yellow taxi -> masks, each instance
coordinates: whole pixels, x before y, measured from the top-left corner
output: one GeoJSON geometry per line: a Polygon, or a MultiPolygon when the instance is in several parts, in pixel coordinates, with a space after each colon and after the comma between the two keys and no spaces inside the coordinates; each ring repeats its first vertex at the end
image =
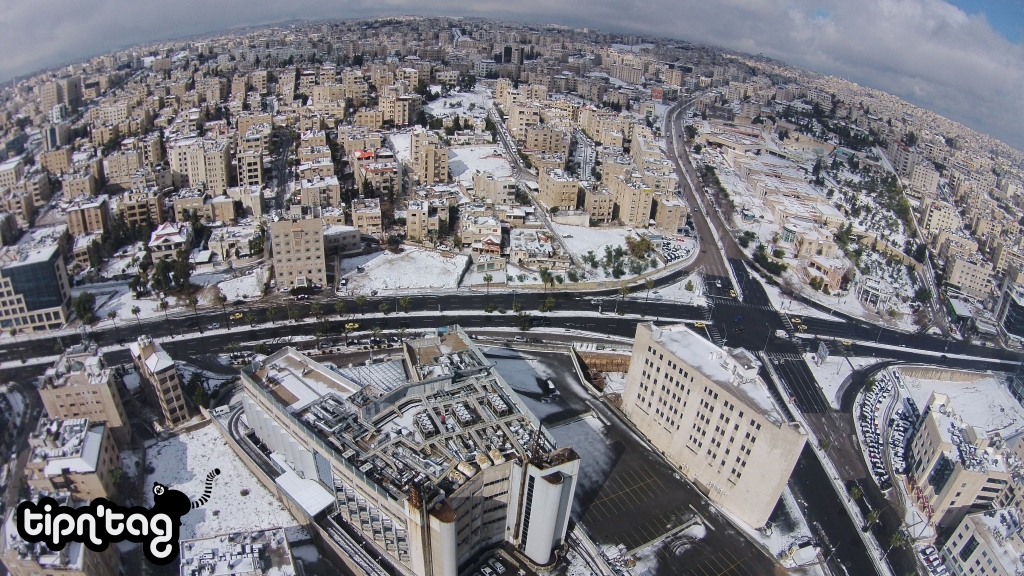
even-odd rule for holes
{"type": "Polygon", "coordinates": [[[231,315],[230,318],[232,320],[239,320],[243,318],[243,314],[239,312],[231,315]]]}

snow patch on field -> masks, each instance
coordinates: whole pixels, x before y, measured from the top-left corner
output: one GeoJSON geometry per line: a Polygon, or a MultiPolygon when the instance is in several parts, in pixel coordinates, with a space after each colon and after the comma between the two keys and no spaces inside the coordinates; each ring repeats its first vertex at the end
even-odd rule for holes
{"type": "Polygon", "coordinates": [[[489,89],[482,85],[469,92],[452,92],[447,96],[436,100],[425,105],[423,110],[428,114],[437,117],[446,117],[455,115],[464,116],[472,116],[476,118],[483,118],[490,107],[493,100],[489,89]]]}
{"type": "MultiPolygon", "coordinates": [[[[216,467],[222,471],[214,483],[210,500],[202,507],[194,509],[181,518],[181,539],[206,538],[231,532],[263,530],[296,524],[295,519],[255,478],[231,450],[212,424],[158,443],[149,448],[146,455],[147,467],[152,467],[153,473],[146,476],[146,487],[157,481],[172,489],[179,490],[194,500],[203,494],[206,475],[216,467]]],[[[153,506],[153,497],[151,491],[147,490],[145,506],[153,506]]]]}
{"type": "Polygon", "coordinates": [[[423,249],[407,247],[402,253],[381,252],[361,264],[364,268],[364,272],[348,272],[345,276],[349,282],[349,289],[355,294],[367,294],[372,292],[421,289],[456,289],[469,257],[459,254],[450,255],[423,249]]]}
{"type": "Polygon", "coordinates": [[[222,293],[227,297],[228,301],[233,301],[241,299],[245,299],[258,298],[262,296],[264,283],[266,276],[266,271],[263,267],[250,272],[243,276],[220,282],[218,286],[222,293]]]}

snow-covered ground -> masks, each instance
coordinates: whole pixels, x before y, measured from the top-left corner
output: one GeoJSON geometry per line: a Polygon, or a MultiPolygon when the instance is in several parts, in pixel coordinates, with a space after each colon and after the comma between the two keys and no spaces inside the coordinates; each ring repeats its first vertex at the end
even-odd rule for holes
{"type": "Polygon", "coordinates": [[[933,391],[947,395],[950,400],[950,405],[957,414],[962,417],[965,423],[978,427],[989,433],[998,432],[1006,438],[1024,430],[1024,409],[1010,394],[1005,382],[993,376],[988,376],[972,382],[953,382],[938,380],[926,380],[909,377],[901,369],[900,374],[907,389],[919,408],[923,409],[927,404],[928,398],[933,391]]]}
{"type": "Polygon", "coordinates": [[[346,264],[343,264],[344,277],[348,279],[348,289],[355,294],[366,294],[383,291],[427,289],[454,289],[458,287],[459,280],[468,260],[467,256],[459,254],[447,254],[419,248],[406,247],[402,253],[380,252],[358,265],[364,266],[364,272],[344,272],[346,264]]]}
{"type": "Polygon", "coordinates": [[[445,117],[457,115],[461,117],[470,116],[477,118],[483,118],[490,107],[493,100],[490,89],[483,85],[479,85],[469,92],[452,92],[447,96],[426,104],[423,109],[427,114],[437,117],[445,117]]]}
{"type": "Polygon", "coordinates": [[[144,245],[141,241],[133,245],[124,247],[120,250],[111,258],[102,264],[99,270],[100,275],[104,277],[112,277],[123,274],[133,275],[138,272],[138,265],[144,254],[144,245]]]}
{"type": "Polygon", "coordinates": [[[217,286],[229,301],[252,299],[257,299],[261,297],[263,293],[263,289],[269,271],[269,267],[261,267],[250,271],[245,275],[218,283],[217,286]]]}
{"type": "Polygon", "coordinates": [[[668,300],[681,303],[701,306],[706,305],[705,288],[704,281],[700,274],[692,273],[683,277],[678,281],[668,286],[658,288],[657,290],[652,292],[652,298],[668,300]],[[687,290],[688,285],[693,289],[687,290]]]}
{"type": "Polygon", "coordinates": [[[776,286],[770,285],[762,278],[757,274],[752,272],[751,277],[755,278],[763,287],[774,307],[781,312],[790,315],[804,316],[837,320],[841,319],[822,312],[801,302],[792,299],[788,296],[782,293],[780,289],[776,286]]]}
{"type": "Polygon", "coordinates": [[[605,394],[616,393],[622,394],[624,392],[626,384],[626,373],[620,372],[605,372],[603,374],[605,381],[604,389],[602,390],[605,394]]]}
{"type": "MultiPolygon", "coordinates": [[[[222,471],[214,482],[209,502],[183,516],[180,534],[182,539],[205,538],[232,532],[261,530],[298,524],[294,518],[248,470],[229,447],[212,423],[202,428],[162,441],[148,448],[146,456],[147,465],[155,470],[145,478],[145,486],[150,487],[156,482],[184,493],[194,500],[203,495],[206,475],[217,467],[222,471]]],[[[146,505],[150,507],[153,503],[152,491],[146,490],[146,505]]]]}
{"type": "MultiPolygon", "coordinates": [[[[589,228],[552,223],[552,230],[562,237],[564,243],[572,253],[581,258],[585,257],[590,251],[600,261],[604,257],[606,248],[614,249],[618,247],[626,249],[626,238],[632,236],[637,239],[640,235],[631,228],[589,228]]],[[[589,279],[596,279],[601,280],[613,277],[610,270],[606,271],[599,263],[598,267],[585,266],[585,272],[589,279]]],[[[629,278],[638,276],[629,270],[627,255],[626,260],[625,272],[620,278],[629,278]]],[[[653,256],[653,251],[647,258],[653,256]]],[[[658,266],[663,266],[659,261],[658,266]]]]}
{"type": "Polygon", "coordinates": [[[851,365],[857,369],[861,369],[882,360],[881,358],[865,357],[852,357],[848,359],[842,356],[830,355],[820,367],[815,361],[812,353],[806,353],[804,358],[826,398],[834,409],[840,409],[840,403],[839,392],[842,385],[853,372],[851,365]]]}
{"type": "Polygon", "coordinates": [[[490,172],[497,178],[508,177],[512,175],[512,169],[510,163],[503,154],[500,146],[490,145],[482,146],[466,146],[449,148],[449,169],[453,177],[459,182],[466,185],[470,185],[474,174],[477,170],[490,172]]]}
{"type": "Polygon", "coordinates": [[[205,370],[184,362],[176,362],[179,378],[182,383],[189,383],[194,374],[198,373],[205,377],[205,382],[204,386],[208,392],[212,392],[226,382],[232,380],[236,376],[216,373],[205,370]]]}

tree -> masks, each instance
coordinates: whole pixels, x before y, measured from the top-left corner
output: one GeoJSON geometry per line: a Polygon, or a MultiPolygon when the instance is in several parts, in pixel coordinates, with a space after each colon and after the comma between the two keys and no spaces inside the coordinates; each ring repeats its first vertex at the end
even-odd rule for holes
{"type": "Polygon", "coordinates": [[[358,306],[360,315],[364,314],[363,313],[363,306],[366,304],[367,300],[366,296],[360,295],[355,298],[356,305],[358,306]]]}
{"type": "Polygon", "coordinates": [[[339,315],[339,319],[343,315],[346,307],[344,301],[338,300],[334,305],[335,312],[339,315]]]}
{"type": "Polygon", "coordinates": [[[889,552],[894,548],[898,548],[903,547],[906,543],[906,538],[903,532],[895,532],[890,536],[889,541],[889,552]]]}
{"type": "Polygon", "coordinates": [[[110,310],[107,315],[107,319],[111,320],[115,329],[115,334],[118,341],[120,341],[119,330],[116,323],[117,313],[115,310],[110,310]]]}
{"type": "Polygon", "coordinates": [[[272,323],[276,324],[276,319],[278,310],[276,306],[270,305],[266,311],[268,318],[271,319],[272,323]]]}
{"type": "Polygon", "coordinates": [[[297,322],[301,317],[301,311],[297,308],[290,308],[288,311],[288,316],[290,320],[297,322]]]}
{"type": "Polygon", "coordinates": [[[411,298],[407,296],[402,296],[404,297],[399,298],[399,302],[400,306],[404,309],[407,314],[411,303],[411,298]]]}
{"type": "Polygon", "coordinates": [[[214,298],[214,299],[217,304],[219,304],[222,309],[222,313],[224,316],[225,323],[228,324],[228,318],[226,314],[226,304],[228,300],[226,295],[224,295],[218,288],[214,298]]]}
{"type": "Polygon", "coordinates": [[[624,298],[626,296],[630,294],[630,289],[628,285],[624,285],[618,290],[619,298],[616,303],[616,310],[615,310],[617,314],[623,314],[624,312],[619,312],[619,304],[624,298]]]}
{"type": "Polygon", "coordinates": [[[73,303],[73,308],[75,313],[83,324],[92,324],[95,320],[95,305],[96,301],[95,297],[92,293],[85,291],[76,298],[73,303]]]}
{"type": "Polygon", "coordinates": [[[346,348],[348,345],[348,335],[355,330],[358,329],[359,325],[355,323],[346,323],[343,329],[343,333],[345,338],[345,342],[346,348]]]}
{"type": "Polygon", "coordinates": [[[210,398],[209,394],[203,386],[197,386],[192,396],[192,400],[195,405],[205,408],[209,407],[210,398]]]}
{"type": "Polygon", "coordinates": [[[254,354],[269,355],[270,353],[270,349],[269,345],[265,342],[258,342],[254,347],[254,354]]]}
{"type": "Polygon", "coordinates": [[[167,309],[170,307],[166,299],[161,298],[158,304],[158,308],[164,313],[165,317],[165,322],[169,324],[169,319],[167,313],[167,309]]]}
{"type": "Polygon", "coordinates": [[[694,289],[694,284],[692,280],[688,280],[684,287],[686,291],[688,291],[692,292],[694,289]]]}
{"type": "Polygon", "coordinates": [[[540,270],[540,277],[544,286],[544,291],[546,292],[549,285],[554,285],[554,280],[553,276],[547,267],[542,267],[540,270]]]}
{"type": "Polygon", "coordinates": [[[254,326],[256,322],[256,316],[254,312],[250,311],[245,314],[245,320],[250,326],[254,326]]]}
{"type": "Polygon", "coordinates": [[[863,493],[861,489],[856,485],[852,485],[849,489],[849,494],[854,500],[858,500],[863,497],[863,493]]]}
{"type": "Polygon", "coordinates": [[[492,282],[494,278],[493,277],[490,273],[488,273],[483,276],[483,282],[484,280],[486,287],[487,299],[489,302],[489,286],[491,282],[492,282]]]}
{"type": "Polygon", "coordinates": [[[866,516],[866,522],[865,529],[878,522],[880,518],[880,510],[874,509],[868,512],[866,516]]]}
{"type": "Polygon", "coordinates": [[[183,289],[189,285],[191,275],[194,269],[194,265],[189,260],[188,253],[183,249],[179,249],[176,254],[176,257],[172,266],[172,277],[174,285],[179,289],[183,289]]]}
{"type": "Polygon", "coordinates": [[[319,302],[315,302],[310,305],[310,312],[315,318],[319,320],[322,315],[322,306],[319,302]]]}
{"type": "Polygon", "coordinates": [[[141,327],[140,315],[141,311],[140,307],[139,306],[135,306],[131,308],[131,314],[135,316],[137,320],[138,325],[141,327]]]}
{"type": "Polygon", "coordinates": [[[380,302],[378,309],[382,314],[387,315],[389,311],[389,305],[385,302],[380,302]]]}

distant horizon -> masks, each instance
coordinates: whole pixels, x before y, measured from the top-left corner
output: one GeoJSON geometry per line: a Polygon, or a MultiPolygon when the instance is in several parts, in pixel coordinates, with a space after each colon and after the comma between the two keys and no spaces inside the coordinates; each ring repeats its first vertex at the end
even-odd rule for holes
{"type": "MultiPolygon", "coordinates": [[[[639,31],[629,18],[609,23],[589,20],[601,14],[555,14],[547,12],[482,14],[471,10],[459,15],[442,9],[436,14],[428,7],[422,14],[400,13],[374,10],[375,14],[353,11],[344,17],[325,13],[317,16],[278,15],[250,22],[221,21],[180,22],[180,34],[163,34],[163,26],[142,26],[133,39],[128,35],[123,43],[79,47],[84,55],[74,56],[66,53],[73,45],[48,55],[51,61],[34,63],[28,61],[12,64],[0,58],[0,76],[4,85],[107,54],[158,43],[170,43],[301,23],[340,22],[394,18],[462,18],[497,21],[534,26],[561,25],[613,34],[636,35],[703,46],[753,57],[762,56],[805,71],[839,78],[895,96],[910,104],[932,112],[976,132],[999,141],[1024,154],[1024,115],[1013,111],[1024,111],[1024,92],[1018,88],[1024,84],[1024,44],[1014,44],[993,30],[982,16],[971,16],[943,0],[874,0],[875,3],[944,4],[946,22],[929,28],[931,34],[948,34],[952,22],[982,38],[979,46],[959,54],[926,45],[936,41],[933,37],[915,50],[851,61],[824,51],[819,38],[801,38],[800,33],[791,31],[790,36],[805,41],[809,49],[803,58],[793,58],[798,53],[787,45],[781,47],[752,36],[739,38],[715,37],[714,29],[688,34],[686,29],[669,32],[658,26],[639,31]],[[899,68],[912,68],[912,58],[921,60],[930,69],[919,72],[899,68]],[[978,48],[995,48],[994,44],[1003,44],[1003,53],[980,54],[978,48]],[[986,57],[992,61],[978,64],[977,59],[986,57]]],[[[868,43],[834,38],[834,13],[818,10],[802,17],[790,15],[791,20],[814,19],[812,28],[832,28],[829,38],[843,55],[848,50],[873,50],[868,43]]],[[[721,14],[707,7],[693,7],[694,16],[706,15],[719,23],[721,14]]],[[[737,26],[756,33],[749,21],[738,21],[737,26]]],[[[0,53],[11,53],[4,48],[5,41],[0,38],[0,53]]],[[[691,26],[701,19],[685,20],[691,26]]],[[[300,4],[319,0],[296,0],[300,4]]],[[[607,6],[596,12],[609,12],[607,6]]]]}

